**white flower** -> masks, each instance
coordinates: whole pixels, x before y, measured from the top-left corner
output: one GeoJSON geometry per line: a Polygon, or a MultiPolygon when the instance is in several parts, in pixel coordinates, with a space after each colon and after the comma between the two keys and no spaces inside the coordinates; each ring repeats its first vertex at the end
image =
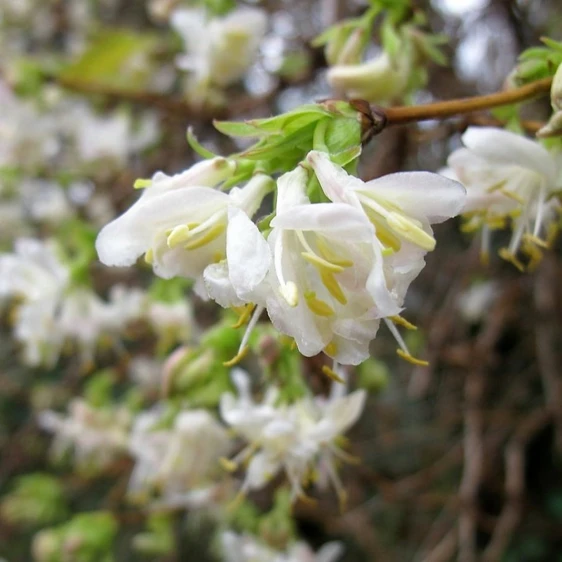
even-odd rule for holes
{"type": "Polygon", "coordinates": [[[255,8],[237,8],[223,17],[209,18],[203,9],[178,9],[173,12],[170,19],[172,27],[178,32],[184,41],[186,53],[176,59],[179,68],[190,72],[190,96],[195,104],[205,101],[206,90],[211,86],[225,87],[240,80],[255,59],[260,42],[267,28],[267,17],[263,10],[255,8]]]}
{"type": "Polygon", "coordinates": [[[228,393],[221,397],[220,410],[223,420],[241,437],[248,442],[248,446],[232,460],[235,467],[238,462],[250,458],[242,491],[263,488],[279,471],[284,470],[292,488],[293,498],[303,494],[302,486],[319,466],[325,471],[341,497],[343,490],[334,466],[334,459],[340,452],[335,443],[336,439],[347,431],[355,422],[362,412],[366,397],[365,390],[358,390],[347,396],[327,400],[317,397],[304,399],[289,405],[276,405],[278,392],[271,386],[261,404],[256,404],[251,397],[248,376],[238,368],[232,375],[238,390],[238,397],[228,393]]]}
{"type": "Polygon", "coordinates": [[[197,164],[181,174],[171,177],[160,172],[155,175],[150,186],[145,189],[141,197],[129,210],[102,229],[95,244],[101,261],[107,265],[131,266],[141,254],[145,253],[145,259],[152,264],[155,272],[162,277],[182,276],[198,279],[208,265],[224,258],[229,207],[238,207],[251,216],[257,209],[270,187],[271,180],[262,174],[253,177],[242,189],[234,188],[227,194],[211,187],[232,174],[234,164],[218,157],[197,164]]]}
{"type": "Polygon", "coordinates": [[[331,67],[327,73],[327,79],[331,87],[337,91],[345,93],[347,98],[358,98],[374,103],[388,103],[406,94],[412,71],[412,56],[403,49],[394,61],[385,51],[371,60],[357,64],[339,64],[331,67]]]}
{"type": "Polygon", "coordinates": [[[550,152],[538,143],[511,132],[493,128],[469,128],[462,137],[465,148],[461,148],[452,153],[448,160],[449,170],[445,172],[457,178],[467,189],[467,198],[463,211],[469,218],[466,230],[483,228],[483,253],[485,257],[489,252],[489,240],[490,230],[505,227],[508,218],[513,220],[513,234],[509,247],[502,250],[500,254],[522,270],[523,266],[516,256],[522,244],[525,251],[534,259],[539,248],[549,245],[542,237],[549,234],[548,222],[554,218],[558,203],[552,196],[561,185],[562,155],[550,152]]]}
{"type": "MultiPolygon", "coordinates": [[[[308,174],[301,166],[278,179],[276,216],[270,224],[273,228],[268,240],[273,258],[273,264],[268,280],[271,289],[265,294],[265,304],[272,322],[278,329],[294,338],[301,352],[308,357],[324,351],[340,362],[356,364],[368,357],[368,344],[376,335],[380,317],[387,313],[371,296],[366,286],[377,254],[373,249],[374,229],[361,212],[349,205],[338,203],[311,204],[304,192],[308,174]]],[[[393,313],[398,312],[398,307],[391,303],[393,313]]]]}
{"type": "Polygon", "coordinates": [[[221,535],[221,540],[225,562],[335,562],[341,556],[343,549],[342,544],[335,541],[323,545],[318,552],[314,553],[309,545],[301,540],[291,545],[283,552],[275,550],[260,541],[257,537],[247,534],[240,535],[230,531],[224,531],[221,535]]]}
{"type": "Polygon", "coordinates": [[[176,502],[182,497],[188,504],[191,498],[190,493],[208,489],[216,484],[216,475],[220,473],[219,459],[230,450],[230,439],[225,428],[205,410],[182,411],[177,416],[171,429],[154,428],[161,416],[157,409],[140,413],[135,420],[129,443],[129,450],[136,462],[130,483],[130,491],[134,494],[149,493],[157,488],[161,492],[162,501],[176,502]]]}
{"type": "Polygon", "coordinates": [[[68,408],[69,412],[66,417],[51,411],[44,411],[39,414],[39,425],[44,429],[56,435],[53,445],[53,452],[54,456],[61,456],[68,448],[73,448],[77,465],[87,469],[94,466],[102,469],[126,451],[128,432],[131,421],[130,413],[125,408],[94,408],[81,399],[73,399],[68,408]]]}

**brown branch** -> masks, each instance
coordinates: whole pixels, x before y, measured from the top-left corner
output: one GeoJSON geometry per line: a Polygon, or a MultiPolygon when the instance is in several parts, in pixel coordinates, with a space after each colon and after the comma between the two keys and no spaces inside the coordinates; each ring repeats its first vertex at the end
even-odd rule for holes
{"type": "Polygon", "coordinates": [[[544,78],[517,88],[486,95],[437,102],[423,105],[391,107],[387,108],[373,107],[374,116],[379,116],[386,122],[386,126],[433,119],[445,119],[453,116],[485,110],[501,106],[509,105],[526,101],[549,92],[552,84],[552,78],[544,78]]]}

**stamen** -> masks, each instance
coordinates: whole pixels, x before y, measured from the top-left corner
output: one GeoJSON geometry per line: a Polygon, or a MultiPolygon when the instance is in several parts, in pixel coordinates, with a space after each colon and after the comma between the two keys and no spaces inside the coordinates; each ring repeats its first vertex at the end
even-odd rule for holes
{"type": "Polygon", "coordinates": [[[343,259],[338,257],[327,244],[323,237],[317,235],[316,239],[316,243],[320,252],[327,260],[333,264],[338,265],[344,268],[352,267],[355,263],[351,260],[343,259]]]}
{"type": "Polygon", "coordinates": [[[243,325],[247,323],[251,315],[251,314],[255,307],[255,304],[250,303],[240,308],[242,309],[238,320],[232,327],[234,329],[240,328],[243,325]]]}
{"type": "Polygon", "coordinates": [[[167,237],[167,244],[170,249],[174,248],[176,246],[185,242],[189,239],[191,232],[188,226],[184,224],[185,225],[179,225],[173,228],[169,233],[167,237]]]}
{"type": "Polygon", "coordinates": [[[225,457],[219,457],[219,462],[223,469],[231,473],[235,472],[238,468],[238,464],[230,459],[229,459],[225,457]]]}
{"type": "Polygon", "coordinates": [[[223,366],[227,367],[231,367],[234,366],[244,359],[247,355],[249,351],[249,347],[244,347],[246,348],[241,349],[231,360],[223,362],[223,366]]]}
{"type": "Polygon", "coordinates": [[[337,351],[337,347],[334,341],[332,341],[327,345],[325,346],[324,351],[327,354],[331,356],[334,355],[336,355],[337,351]]]}
{"type": "Polygon", "coordinates": [[[325,364],[323,367],[322,365],[322,373],[329,377],[332,380],[337,382],[341,384],[345,384],[345,380],[338,375],[335,371],[325,364]]]}
{"type": "Polygon", "coordinates": [[[280,293],[286,301],[291,307],[296,307],[299,299],[298,289],[295,283],[291,281],[286,282],[283,274],[282,259],[284,247],[283,242],[283,238],[285,234],[282,231],[275,241],[274,262],[274,267],[276,275],[280,284],[280,293]]]}
{"type": "Polygon", "coordinates": [[[145,262],[149,265],[152,265],[154,260],[154,253],[153,248],[149,248],[146,252],[144,256],[144,258],[145,262]]]}
{"type": "Polygon", "coordinates": [[[536,235],[527,233],[523,235],[523,240],[545,249],[549,249],[549,245],[547,241],[543,240],[536,235]]]}
{"type": "Polygon", "coordinates": [[[502,188],[502,189],[499,190],[503,195],[513,200],[522,205],[525,205],[526,203],[525,199],[518,194],[516,193],[502,188]]]}
{"type": "Polygon", "coordinates": [[[142,189],[150,187],[152,184],[152,180],[150,179],[137,178],[139,179],[136,179],[133,185],[134,190],[135,189],[142,189]]]}
{"type": "MultiPolygon", "coordinates": [[[[201,247],[211,242],[220,236],[224,232],[226,228],[226,224],[222,223],[219,223],[208,229],[204,235],[193,240],[184,245],[184,249],[189,250],[193,250],[201,247]]],[[[190,233],[193,237],[194,232],[190,233]]]]}
{"type": "Polygon", "coordinates": [[[503,259],[513,264],[520,272],[524,272],[525,268],[524,264],[507,248],[501,248],[498,252],[499,256],[503,259]]]}
{"type": "Polygon", "coordinates": [[[417,326],[416,326],[408,321],[402,317],[398,315],[394,315],[396,316],[390,316],[389,319],[396,324],[401,326],[408,330],[417,330],[417,326]]]}
{"type": "Polygon", "coordinates": [[[428,361],[419,359],[405,352],[401,349],[397,349],[396,352],[398,356],[412,364],[418,366],[428,366],[429,362],[428,361]]]}
{"type": "Polygon", "coordinates": [[[432,251],[435,247],[436,243],[435,238],[424,231],[424,230],[402,215],[392,212],[386,218],[388,225],[406,239],[411,242],[428,251],[432,251]]]}
{"type": "Polygon", "coordinates": [[[329,317],[335,315],[335,311],[324,301],[316,297],[315,293],[309,292],[304,295],[307,304],[310,310],[315,314],[319,316],[325,317],[329,317]]]}
{"type": "Polygon", "coordinates": [[[415,358],[409,351],[404,340],[396,327],[388,318],[384,318],[384,321],[400,347],[401,348],[396,350],[397,355],[404,359],[412,364],[420,366],[427,366],[430,364],[427,361],[415,358]]]}
{"type": "Polygon", "coordinates": [[[341,273],[344,269],[343,267],[332,263],[322,258],[316,254],[307,252],[301,252],[301,256],[307,261],[312,264],[322,269],[326,269],[335,273],[341,273]]]}
{"type": "Polygon", "coordinates": [[[338,282],[335,278],[333,274],[324,270],[320,270],[320,276],[322,281],[330,293],[339,303],[343,305],[347,304],[347,299],[341,287],[338,282]]]}
{"type": "Polygon", "coordinates": [[[537,211],[533,233],[533,236],[538,237],[544,218],[544,213],[547,194],[546,189],[543,185],[540,190],[539,197],[537,205],[537,211]]]}

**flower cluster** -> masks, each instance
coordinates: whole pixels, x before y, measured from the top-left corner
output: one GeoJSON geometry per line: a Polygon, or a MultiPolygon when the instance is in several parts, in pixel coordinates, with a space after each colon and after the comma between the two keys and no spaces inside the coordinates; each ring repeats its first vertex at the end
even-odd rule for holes
{"type": "Polygon", "coordinates": [[[430,225],[458,214],[464,203],[464,188],[456,182],[425,172],[395,174],[367,182],[350,175],[324,152],[311,151],[303,164],[281,176],[275,184],[269,176],[258,172],[241,188],[235,187],[225,194],[219,185],[235,175],[236,161],[217,157],[200,163],[173,178],[157,172],[133,207],[101,231],[96,244],[100,258],[107,265],[131,265],[142,253],[158,275],[168,278],[177,275],[193,278],[198,295],[211,298],[224,307],[256,306],[253,321],[266,309],[275,328],[293,338],[302,354],[310,357],[323,351],[339,363],[358,364],[368,357],[368,344],[375,337],[381,319],[395,318],[401,312],[407,287],[424,266],[424,255],[436,246],[430,225]],[[262,230],[251,220],[268,192],[276,186],[276,203],[273,217],[262,230]],[[324,202],[312,202],[306,191],[310,180],[319,182],[324,202]]]}
{"type": "Polygon", "coordinates": [[[517,254],[522,253],[528,258],[531,268],[541,259],[542,250],[549,247],[558,230],[557,221],[561,208],[556,195],[562,184],[562,152],[547,149],[537,142],[508,131],[494,128],[469,128],[462,137],[464,147],[457,150],[450,155],[448,161],[449,168],[442,173],[459,181],[467,188],[466,203],[462,212],[466,219],[464,231],[482,230],[482,257],[487,261],[490,251],[490,236],[492,231],[512,226],[512,236],[508,246],[499,250],[500,255],[521,270],[526,267],[517,254]]]}

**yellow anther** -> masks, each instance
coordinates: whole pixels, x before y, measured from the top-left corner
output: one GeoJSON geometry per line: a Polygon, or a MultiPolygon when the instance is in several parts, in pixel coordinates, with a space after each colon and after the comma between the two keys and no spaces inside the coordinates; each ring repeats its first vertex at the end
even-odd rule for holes
{"type": "Polygon", "coordinates": [[[171,249],[185,242],[189,239],[190,235],[190,230],[188,226],[184,224],[185,225],[179,225],[175,227],[168,233],[167,240],[167,246],[171,249]]]}
{"type": "Polygon", "coordinates": [[[152,265],[153,263],[154,257],[154,253],[152,248],[149,248],[146,252],[144,256],[144,260],[148,265],[152,265]]]}
{"type": "Polygon", "coordinates": [[[521,272],[525,272],[525,267],[523,263],[511,252],[506,248],[501,248],[498,252],[499,256],[503,259],[511,263],[521,272]]]}
{"type": "Polygon", "coordinates": [[[502,189],[499,190],[503,195],[513,200],[522,205],[525,205],[525,200],[519,195],[511,191],[502,188],[502,189]]]}
{"type": "Polygon", "coordinates": [[[383,245],[395,251],[399,251],[401,247],[401,240],[393,233],[392,233],[378,215],[377,215],[368,208],[365,211],[370,221],[375,228],[377,238],[383,245]]]}
{"type": "Polygon", "coordinates": [[[150,187],[152,183],[152,179],[146,179],[138,178],[140,179],[136,179],[133,185],[134,190],[135,189],[142,189],[150,187]]]}
{"type": "Polygon", "coordinates": [[[281,294],[288,304],[292,307],[296,307],[298,303],[298,288],[294,282],[290,281],[280,286],[280,290],[281,294]]]}
{"type": "Polygon", "coordinates": [[[336,273],[342,272],[344,269],[342,266],[334,264],[315,254],[308,252],[301,252],[301,256],[307,261],[312,264],[318,267],[322,270],[327,270],[336,273]]]}
{"type": "Polygon", "coordinates": [[[417,330],[417,326],[416,326],[405,319],[398,315],[394,315],[396,316],[390,316],[389,318],[392,322],[405,328],[409,330],[417,330]]]}
{"type": "Polygon", "coordinates": [[[325,364],[322,368],[322,372],[332,380],[345,385],[345,381],[332,369],[326,365],[325,364]]]}
{"type": "Polygon", "coordinates": [[[482,227],[482,221],[480,217],[472,217],[467,221],[462,224],[460,228],[461,232],[468,233],[472,233],[478,230],[482,227]]]}
{"type": "Polygon", "coordinates": [[[493,230],[497,230],[505,228],[506,224],[506,218],[503,216],[490,216],[485,219],[486,224],[489,228],[493,230]]]}
{"type": "Polygon", "coordinates": [[[428,366],[429,362],[425,360],[418,359],[407,353],[401,349],[397,349],[396,352],[398,356],[410,363],[414,365],[421,366],[428,366]]]}
{"type": "Polygon", "coordinates": [[[227,367],[231,367],[234,366],[244,359],[247,355],[249,351],[249,348],[250,347],[246,346],[237,353],[238,354],[228,361],[223,362],[223,366],[227,367]]]}
{"type": "Polygon", "coordinates": [[[332,356],[336,355],[337,351],[337,346],[334,341],[332,341],[327,345],[325,346],[324,351],[328,355],[332,356]]]}
{"type": "Polygon", "coordinates": [[[247,323],[250,318],[252,313],[255,308],[255,304],[251,303],[242,307],[238,321],[231,327],[234,329],[240,328],[243,325],[247,323]]]}
{"type": "Polygon", "coordinates": [[[337,256],[322,237],[318,236],[316,241],[319,251],[324,258],[333,264],[346,268],[353,266],[353,261],[341,258],[337,256]]]}
{"type": "Polygon", "coordinates": [[[226,259],[224,252],[218,251],[216,251],[213,255],[212,260],[213,258],[213,263],[219,263],[225,259],[226,259]]]}
{"type": "Polygon", "coordinates": [[[224,232],[226,228],[226,224],[222,223],[216,224],[210,228],[201,236],[194,236],[193,240],[184,245],[184,249],[189,250],[193,250],[201,247],[211,242],[220,236],[224,232]]]}
{"type": "Polygon", "coordinates": [[[315,293],[305,293],[305,299],[308,306],[311,311],[318,316],[327,317],[333,316],[336,312],[326,302],[316,297],[315,293]]]}
{"type": "Polygon", "coordinates": [[[435,248],[436,242],[433,236],[425,232],[422,228],[418,226],[411,220],[396,212],[392,212],[386,217],[385,217],[388,224],[395,232],[402,236],[407,240],[427,251],[431,251],[435,248]]]}
{"type": "Polygon", "coordinates": [[[235,472],[238,468],[238,464],[235,462],[225,457],[220,457],[219,460],[220,465],[227,471],[233,473],[231,472],[235,472]]]}
{"type": "Polygon", "coordinates": [[[492,193],[492,192],[503,189],[503,188],[507,182],[507,180],[501,180],[501,181],[487,188],[486,190],[488,193],[492,193]]]}
{"type": "Polygon", "coordinates": [[[320,276],[322,281],[330,293],[339,303],[343,305],[347,304],[347,299],[341,287],[338,282],[335,278],[333,274],[324,270],[320,270],[320,276]]]}
{"type": "Polygon", "coordinates": [[[545,249],[549,249],[549,245],[548,242],[534,235],[527,233],[523,235],[523,239],[528,242],[535,245],[545,249]]]}
{"type": "Polygon", "coordinates": [[[393,255],[395,252],[395,250],[389,247],[386,247],[382,249],[381,253],[383,257],[387,257],[393,255]]]}

